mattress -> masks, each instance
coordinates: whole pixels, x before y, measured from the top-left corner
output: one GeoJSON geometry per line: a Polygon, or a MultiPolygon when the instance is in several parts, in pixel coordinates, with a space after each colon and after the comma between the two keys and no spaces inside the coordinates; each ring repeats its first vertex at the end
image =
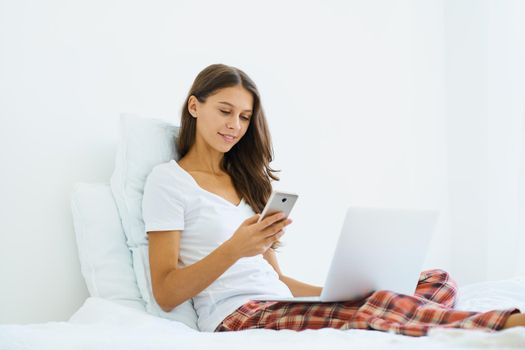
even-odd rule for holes
{"type": "MultiPolygon", "coordinates": [[[[337,349],[473,349],[525,349],[525,327],[518,327],[496,332],[489,332],[477,330],[447,329],[433,328],[426,337],[413,337],[390,333],[370,330],[340,330],[327,328],[316,330],[293,331],[289,330],[269,330],[259,329],[234,332],[214,333],[199,332],[179,322],[165,319],[97,297],[89,297],[68,321],[27,324],[22,325],[14,324],[0,325],[0,350],[35,349],[43,350],[100,349],[124,350],[139,349],[226,349],[230,350],[243,349],[299,349],[303,350],[324,348],[337,349]]],[[[525,312],[525,276],[504,280],[478,283],[460,287],[456,309],[486,311],[499,308],[516,307],[525,312]]]]}

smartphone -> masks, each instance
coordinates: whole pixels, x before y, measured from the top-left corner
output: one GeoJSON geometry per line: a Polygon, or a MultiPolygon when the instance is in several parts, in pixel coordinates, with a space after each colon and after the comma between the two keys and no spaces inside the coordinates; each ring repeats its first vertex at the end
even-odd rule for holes
{"type": "Polygon", "coordinates": [[[279,212],[284,212],[287,219],[298,197],[298,195],[294,193],[283,192],[277,190],[273,190],[258,220],[258,223],[266,217],[279,212]]]}

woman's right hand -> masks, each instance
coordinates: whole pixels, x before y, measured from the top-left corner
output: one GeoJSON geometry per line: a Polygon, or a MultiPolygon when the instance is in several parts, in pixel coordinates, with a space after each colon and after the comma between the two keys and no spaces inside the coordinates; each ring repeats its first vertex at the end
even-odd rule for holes
{"type": "Polygon", "coordinates": [[[284,213],[280,212],[273,214],[258,222],[260,214],[256,214],[242,222],[242,223],[229,240],[227,241],[232,248],[234,253],[238,258],[254,256],[260,254],[264,254],[268,248],[284,234],[283,228],[289,225],[293,221],[289,218],[284,220],[284,213]]]}

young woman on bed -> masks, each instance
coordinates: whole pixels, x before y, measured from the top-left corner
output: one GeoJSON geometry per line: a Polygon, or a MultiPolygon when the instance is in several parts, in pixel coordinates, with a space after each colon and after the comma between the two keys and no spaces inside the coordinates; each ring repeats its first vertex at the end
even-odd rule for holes
{"type": "Polygon", "coordinates": [[[360,300],[332,303],[298,303],[250,301],[253,296],[299,296],[320,295],[322,287],[307,284],[287,276],[280,270],[274,249],[292,219],[284,220],[277,213],[257,223],[258,217],[271,193],[271,179],[278,180],[269,166],[273,153],[269,130],[256,85],[243,71],[231,66],[216,64],[206,67],[196,78],[183,105],[177,149],[181,159],[155,165],[146,182],[142,206],[144,220],[148,237],[152,287],[155,299],[164,311],[169,311],[191,298],[198,315],[198,325],[201,331],[231,331],[258,328],[301,330],[329,327],[343,329],[371,329],[421,337],[432,327],[477,328],[492,331],[525,324],[525,315],[517,309],[496,310],[482,313],[454,310],[457,285],[445,271],[436,269],[421,272],[415,295],[409,296],[387,291],[377,291],[360,300]]]}

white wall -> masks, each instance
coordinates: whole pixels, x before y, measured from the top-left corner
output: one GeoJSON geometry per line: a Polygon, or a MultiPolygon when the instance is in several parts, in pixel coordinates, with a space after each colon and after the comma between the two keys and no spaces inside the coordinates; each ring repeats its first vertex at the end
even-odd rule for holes
{"type": "MultiPolygon", "coordinates": [[[[447,30],[445,23],[462,21],[445,14],[443,1],[263,1],[257,3],[200,1],[161,2],[157,1],[0,1],[0,150],[3,167],[0,175],[2,228],[0,242],[0,323],[24,323],[67,319],[88,295],[80,272],[68,198],[75,182],[108,182],[113,168],[119,112],[137,113],[178,123],[182,101],[196,74],[210,63],[225,63],[244,69],[258,84],[274,140],[275,156],[274,168],[282,169],[280,182],[274,187],[298,192],[301,196],[292,215],[294,222],[287,230],[279,260],[284,273],[309,283],[322,284],[347,205],[447,207],[447,134],[451,129],[444,117],[446,99],[453,99],[454,90],[445,91],[445,68],[455,70],[454,57],[445,59],[447,40],[454,36],[454,27],[447,30]]],[[[454,265],[446,210],[424,267],[440,267],[463,276],[461,264],[454,265]]]]}
{"type": "Polygon", "coordinates": [[[525,220],[525,118],[525,3],[521,1],[489,1],[464,0],[446,2],[444,20],[445,26],[445,102],[446,108],[450,206],[450,233],[453,238],[451,249],[451,259],[455,278],[462,283],[493,279],[502,279],[525,273],[525,261],[523,257],[525,220]]]}
{"type": "Polygon", "coordinates": [[[462,266],[455,276],[461,280],[483,280],[486,276],[487,261],[483,251],[488,241],[487,222],[487,173],[485,168],[487,164],[487,108],[488,104],[487,77],[487,41],[488,29],[487,24],[488,6],[486,1],[460,1],[455,3],[449,2],[444,15],[446,52],[445,57],[445,77],[446,81],[445,100],[447,123],[448,152],[447,154],[451,212],[449,232],[455,243],[451,247],[451,256],[455,266],[468,259],[469,263],[462,266]]]}

